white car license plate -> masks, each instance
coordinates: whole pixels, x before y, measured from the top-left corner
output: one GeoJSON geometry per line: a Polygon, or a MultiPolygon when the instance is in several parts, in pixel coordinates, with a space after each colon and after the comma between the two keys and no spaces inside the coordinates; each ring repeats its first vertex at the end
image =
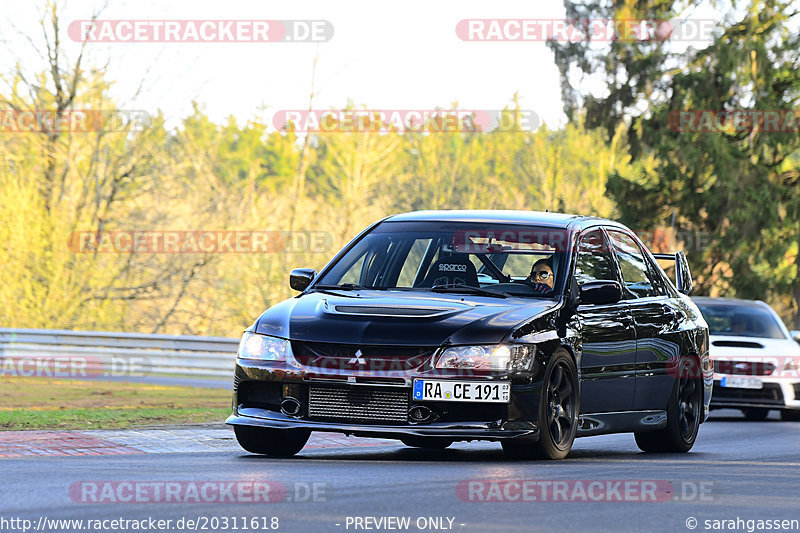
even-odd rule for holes
{"type": "Polygon", "coordinates": [[[413,400],[451,401],[470,402],[510,403],[510,382],[472,382],[441,380],[418,379],[414,381],[413,400]]]}
{"type": "Polygon", "coordinates": [[[721,387],[731,388],[754,389],[763,389],[763,383],[760,379],[756,378],[729,376],[722,376],[720,383],[721,387]]]}

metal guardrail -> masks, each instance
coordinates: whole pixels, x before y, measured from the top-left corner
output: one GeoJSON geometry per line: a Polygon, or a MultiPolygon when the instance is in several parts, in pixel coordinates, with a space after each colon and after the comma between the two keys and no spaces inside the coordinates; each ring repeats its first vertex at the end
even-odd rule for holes
{"type": "Polygon", "coordinates": [[[0,328],[0,375],[27,375],[65,377],[101,377],[114,377],[168,374],[232,378],[239,338],[192,336],[183,336],[109,332],[7,328],[0,328]]]}

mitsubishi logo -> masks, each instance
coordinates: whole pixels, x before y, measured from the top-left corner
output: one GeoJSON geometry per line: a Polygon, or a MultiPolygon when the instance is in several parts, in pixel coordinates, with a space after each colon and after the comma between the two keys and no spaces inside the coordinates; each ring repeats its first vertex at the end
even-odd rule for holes
{"type": "Polygon", "coordinates": [[[366,365],[367,361],[366,360],[362,358],[362,352],[359,348],[355,353],[355,357],[351,358],[348,362],[348,364],[352,365],[356,364],[361,365],[366,365]]]}

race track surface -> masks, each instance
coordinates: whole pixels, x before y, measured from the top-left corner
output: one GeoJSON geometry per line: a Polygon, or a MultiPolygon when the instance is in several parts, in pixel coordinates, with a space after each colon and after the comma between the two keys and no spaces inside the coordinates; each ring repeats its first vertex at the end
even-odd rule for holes
{"type": "Polygon", "coordinates": [[[692,531],[740,531],[781,530],[781,520],[800,520],[800,423],[780,422],[774,415],[765,422],[746,422],[737,411],[719,411],[703,426],[693,451],[683,455],[650,455],[639,452],[631,434],[577,439],[569,459],[557,462],[507,460],[497,443],[457,443],[445,450],[433,451],[408,448],[397,441],[353,438],[316,432],[300,455],[290,459],[274,459],[247,454],[239,448],[230,429],[222,425],[113,431],[0,432],[0,531],[167,531],[438,531],[692,531]],[[58,523],[53,520],[76,520],[84,522],[58,523]]]}

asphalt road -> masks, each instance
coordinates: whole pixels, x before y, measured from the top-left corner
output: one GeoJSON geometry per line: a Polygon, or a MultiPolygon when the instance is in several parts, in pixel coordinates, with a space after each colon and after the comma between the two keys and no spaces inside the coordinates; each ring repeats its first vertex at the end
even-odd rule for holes
{"type": "MultiPolygon", "coordinates": [[[[692,453],[680,455],[648,455],[638,452],[631,434],[580,438],[568,459],[559,462],[507,461],[497,443],[458,443],[444,451],[424,451],[405,447],[393,441],[372,441],[357,447],[358,439],[339,439],[344,444],[306,449],[296,458],[280,460],[249,455],[237,449],[231,438],[210,451],[68,457],[0,458],[0,531],[21,531],[21,522],[8,522],[15,518],[32,520],[31,531],[39,524],[39,518],[97,520],[154,518],[174,521],[158,531],[196,530],[184,521],[201,518],[197,530],[223,531],[226,517],[229,530],[243,531],[243,518],[262,517],[256,530],[305,531],[616,531],[690,531],[694,524],[698,531],[718,530],[759,531],[759,520],[800,519],[800,423],[784,423],[775,418],[762,422],[746,422],[736,411],[719,411],[703,426],[692,453]],[[237,502],[194,503],[189,489],[207,482],[238,483],[232,490],[237,502]],[[182,503],[169,502],[145,482],[177,482],[181,488],[174,496],[182,503]],[[247,503],[255,493],[278,502],[247,503]],[[408,527],[387,517],[409,518],[408,527]],[[602,489],[593,490],[589,483],[600,480],[602,489]],[[132,497],[133,484],[144,492],[132,497]],[[706,520],[734,520],[726,524],[706,520]],[[121,503],[126,497],[139,502],[121,503]]],[[[86,521],[82,527],[41,527],[39,531],[88,531],[86,521]]],[[[125,525],[106,522],[100,531],[126,531],[125,525]]],[[[185,429],[187,443],[195,430],[185,429]]],[[[222,497],[211,490],[210,500],[222,497]]],[[[782,524],[770,522],[772,531],[782,524]]]]}

